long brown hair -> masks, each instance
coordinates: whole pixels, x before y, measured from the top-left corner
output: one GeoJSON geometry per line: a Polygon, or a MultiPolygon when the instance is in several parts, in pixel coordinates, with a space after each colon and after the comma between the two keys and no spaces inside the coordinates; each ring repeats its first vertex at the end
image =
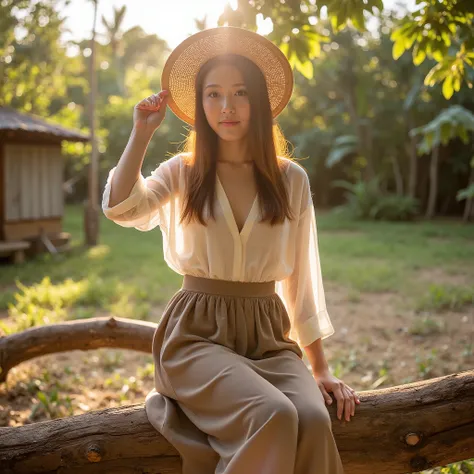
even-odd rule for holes
{"type": "MultiPolygon", "coordinates": [[[[278,124],[273,120],[266,82],[261,70],[250,60],[242,56],[233,54],[215,57],[204,64],[197,75],[195,82],[196,99],[195,104],[195,123],[185,140],[182,152],[186,153],[185,179],[186,187],[181,221],[196,219],[204,226],[203,210],[207,201],[214,202],[216,182],[218,136],[210,126],[205,115],[202,100],[203,81],[209,71],[218,64],[227,62],[237,67],[243,76],[247,90],[250,106],[250,120],[247,137],[250,155],[254,162],[254,172],[262,217],[262,221],[269,220],[271,225],[283,222],[285,217],[294,218],[289,202],[288,191],[285,185],[285,161],[278,158],[283,157],[291,160],[285,138],[278,124]]],[[[214,219],[214,206],[210,205],[209,215],[214,219]]]]}

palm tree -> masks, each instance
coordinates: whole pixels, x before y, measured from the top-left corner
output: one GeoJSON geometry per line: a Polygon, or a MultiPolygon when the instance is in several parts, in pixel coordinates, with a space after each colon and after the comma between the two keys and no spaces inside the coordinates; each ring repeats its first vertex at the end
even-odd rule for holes
{"type": "Polygon", "coordinates": [[[95,61],[96,45],[96,25],[98,5],[98,0],[92,0],[94,4],[94,12],[92,34],[90,64],[90,102],[89,107],[90,121],[90,137],[92,149],[91,152],[91,160],[89,165],[88,184],[88,200],[86,204],[84,217],[86,244],[88,246],[94,246],[98,244],[99,224],[99,212],[98,205],[99,191],[98,168],[98,152],[95,135],[95,108],[97,84],[95,61]]]}
{"type": "Polygon", "coordinates": [[[122,26],[126,11],[126,7],[125,5],[118,9],[114,7],[113,12],[113,20],[109,23],[103,15],[101,16],[102,22],[106,29],[106,35],[112,50],[114,71],[116,71],[116,78],[118,89],[123,97],[125,90],[124,70],[122,62],[122,58],[124,54],[124,46],[121,40],[123,35],[122,26]]]}

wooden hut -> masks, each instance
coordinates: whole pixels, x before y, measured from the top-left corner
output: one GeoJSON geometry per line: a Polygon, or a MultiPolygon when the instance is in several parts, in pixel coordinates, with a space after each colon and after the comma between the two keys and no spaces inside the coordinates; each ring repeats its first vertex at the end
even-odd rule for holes
{"type": "Polygon", "coordinates": [[[89,141],[89,137],[81,132],[50,123],[38,117],[22,113],[8,107],[0,107],[0,256],[12,255],[15,262],[23,261],[25,254],[33,254],[46,249],[52,251],[69,243],[70,235],[62,231],[62,221],[64,208],[63,181],[64,160],[60,150],[62,140],[85,142],[89,141]]]}

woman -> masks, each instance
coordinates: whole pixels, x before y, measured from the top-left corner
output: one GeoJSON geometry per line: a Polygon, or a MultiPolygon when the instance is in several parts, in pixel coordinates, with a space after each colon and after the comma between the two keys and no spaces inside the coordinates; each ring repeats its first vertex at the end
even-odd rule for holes
{"type": "Polygon", "coordinates": [[[163,91],[140,102],[135,108],[133,133],[117,166],[110,171],[103,198],[103,213],[118,224],[147,232],[159,225],[163,236],[164,257],[169,267],[183,276],[183,284],[167,304],[154,336],[152,350],[155,363],[155,388],[147,396],[145,405],[149,421],[180,452],[183,474],[339,474],[344,472],[332,432],[331,420],[324,402],[331,403],[330,391],[337,399],[338,416],[349,420],[359,399],[353,390],[329,372],[320,341],[334,333],[325,302],[318,251],[315,215],[308,176],[303,168],[284,155],[283,138],[273,121],[290,99],[293,82],[291,67],[279,49],[260,35],[235,27],[218,27],[195,34],[178,46],[167,60],[162,76],[163,91]],[[184,151],[161,163],[145,180],[140,171],[149,140],[163,121],[168,104],[177,116],[193,126],[184,151]],[[312,375],[304,364],[303,347],[312,367],[312,375]]]}

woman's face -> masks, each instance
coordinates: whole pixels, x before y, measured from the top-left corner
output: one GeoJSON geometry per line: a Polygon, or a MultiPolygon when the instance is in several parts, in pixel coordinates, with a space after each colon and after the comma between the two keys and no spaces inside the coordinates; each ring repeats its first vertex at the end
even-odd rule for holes
{"type": "Polygon", "coordinates": [[[202,97],[204,110],[208,123],[221,139],[228,141],[234,141],[239,140],[246,136],[248,129],[250,117],[250,106],[247,94],[247,90],[241,73],[236,67],[229,64],[221,64],[209,71],[204,79],[202,97]],[[237,123],[233,125],[226,125],[224,121],[232,121],[237,123]]]}

